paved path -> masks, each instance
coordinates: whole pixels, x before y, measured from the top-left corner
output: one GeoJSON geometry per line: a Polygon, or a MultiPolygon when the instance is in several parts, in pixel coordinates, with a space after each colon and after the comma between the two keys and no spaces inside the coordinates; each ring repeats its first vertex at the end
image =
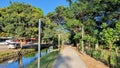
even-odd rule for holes
{"type": "Polygon", "coordinates": [[[53,65],[53,68],[87,68],[87,67],[84,62],[83,62],[79,56],[76,51],[69,46],[65,46],[65,47],[61,52],[60,56],[56,59],[53,65]]]}

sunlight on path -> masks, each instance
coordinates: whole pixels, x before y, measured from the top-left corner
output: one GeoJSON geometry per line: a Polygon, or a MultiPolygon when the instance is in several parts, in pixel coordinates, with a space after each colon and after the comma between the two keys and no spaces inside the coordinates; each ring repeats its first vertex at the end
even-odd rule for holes
{"type": "Polygon", "coordinates": [[[66,47],[61,51],[60,56],[56,59],[54,63],[53,68],[87,68],[87,67],[83,61],[81,59],[75,50],[68,46],[64,46],[66,47]]]}

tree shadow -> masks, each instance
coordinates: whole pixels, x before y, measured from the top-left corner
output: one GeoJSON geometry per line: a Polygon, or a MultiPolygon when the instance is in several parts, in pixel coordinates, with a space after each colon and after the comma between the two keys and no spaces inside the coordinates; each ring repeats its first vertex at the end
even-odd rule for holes
{"type": "Polygon", "coordinates": [[[61,54],[56,60],[55,64],[54,64],[53,68],[71,68],[69,64],[66,62],[71,62],[71,58],[66,56],[64,58],[61,54]]]}

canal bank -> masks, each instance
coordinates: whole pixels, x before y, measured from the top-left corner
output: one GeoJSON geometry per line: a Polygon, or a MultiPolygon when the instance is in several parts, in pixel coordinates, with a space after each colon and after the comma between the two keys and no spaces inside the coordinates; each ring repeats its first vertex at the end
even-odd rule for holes
{"type": "MultiPolygon", "coordinates": [[[[38,53],[36,52],[32,52],[30,53],[22,55],[24,56],[15,57],[11,59],[5,61],[1,63],[0,64],[0,68],[24,68],[30,64],[31,63],[35,61],[35,59],[36,61],[38,57],[38,53]]],[[[41,52],[41,56],[43,56],[47,54],[48,52],[45,51],[47,50],[41,52]]]]}
{"type": "MultiPolygon", "coordinates": [[[[58,57],[59,53],[60,52],[56,49],[57,50],[54,50],[44,56],[41,57],[40,60],[41,63],[40,64],[41,68],[52,68],[53,63],[56,58],[58,57]]],[[[38,62],[38,60],[36,59],[35,61],[31,63],[27,66],[24,68],[37,68],[38,64],[37,66],[38,62]]]]}
{"type": "MultiPolygon", "coordinates": [[[[37,60],[38,57],[38,54],[37,51],[35,51],[34,50],[30,52],[27,49],[24,49],[25,52],[29,52],[29,53],[24,53],[24,55],[16,56],[17,57],[12,58],[0,63],[0,68],[24,68],[36,60],[37,60]]],[[[43,56],[47,54],[51,51],[51,48],[43,49],[43,50],[41,50],[41,56],[43,56]]],[[[10,50],[9,52],[10,52],[10,55],[13,51],[10,50]],[[10,51],[11,51],[11,52],[10,51]]],[[[8,54],[7,52],[6,54],[8,54]]],[[[23,49],[22,49],[23,50],[23,49]]],[[[16,51],[16,50],[15,51],[16,51]]],[[[14,53],[13,53],[14,54],[14,53]]]]}
{"type": "MultiPolygon", "coordinates": [[[[37,51],[38,47],[37,46],[39,45],[35,44],[27,44],[29,45],[25,45],[21,48],[23,49],[9,49],[5,48],[8,50],[0,51],[0,63],[10,59],[13,58],[18,57],[22,55],[26,54],[37,51]]],[[[48,49],[50,49],[48,48],[53,49],[53,47],[51,45],[52,48],[50,48],[50,46],[47,44],[40,44],[42,45],[41,50],[47,48],[48,49]]]]}
{"type": "Polygon", "coordinates": [[[37,51],[34,49],[19,49],[17,50],[10,50],[2,52],[0,52],[0,63],[1,63],[10,59],[24,55],[29,53],[37,51]]]}

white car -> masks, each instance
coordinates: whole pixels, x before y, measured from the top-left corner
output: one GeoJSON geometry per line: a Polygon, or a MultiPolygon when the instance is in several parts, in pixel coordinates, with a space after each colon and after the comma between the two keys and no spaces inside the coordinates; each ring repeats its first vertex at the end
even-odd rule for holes
{"type": "Polygon", "coordinates": [[[15,43],[11,40],[6,40],[6,42],[5,40],[6,44],[13,43],[15,43]]]}
{"type": "Polygon", "coordinates": [[[15,49],[20,48],[20,45],[18,43],[12,42],[8,44],[8,48],[11,49],[15,49]]]}
{"type": "Polygon", "coordinates": [[[6,45],[8,43],[4,42],[0,42],[0,45],[6,45]]]}

